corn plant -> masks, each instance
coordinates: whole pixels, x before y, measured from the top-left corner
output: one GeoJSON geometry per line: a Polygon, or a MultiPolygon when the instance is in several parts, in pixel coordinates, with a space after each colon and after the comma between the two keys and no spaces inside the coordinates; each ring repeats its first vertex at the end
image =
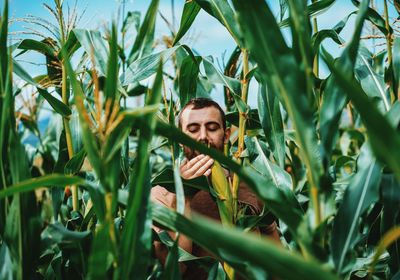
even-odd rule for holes
{"type": "Polygon", "coordinates": [[[155,33],[159,0],[152,0],[141,21],[139,12],[131,11],[123,15],[122,24],[112,23],[102,31],[77,28],[75,21],[65,20],[64,1],[55,0],[54,7],[44,5],[55,16],[56,25],[35,19],[39,26],[47,26],[48,35],[42,40],[27,38],[14,45],[8,45],[8,1],[5,1],[0,22],[0,173],[0,245],[0,279],[71,279],[181,279],[181,263],[203,266],[211,279],[264,279],[275,277],[286,279],[397,278],[400,269],[398,216],[400,199],[400,104],[400,45],[395,22],[390,21],[388,8],[399,10],[399,3],[383,1],[383,17],[375,8],[373,1],[352,1],[356,10],[330,28],[319,30],[317,19],[337,1],[333,0],[279,0],[278,16],[271,3],[261,0],[194,0],[185,2],[178,27],[172,26],[164,46],[155,47],[157,40],[155,33]],[[228,124],[235,132],[223,153],[195,141],[175,127],[174,118],[187,101],[195,97],[209,97],[215,85],[222,85],[221,97],[226,107],[228,124]],[[222,69],[209,57],[195,51],[184,39],[201,10],[217,20],[232,37],[236,47],[222,69]],[[180,144],[211,156],[216,162],[209,181],[202,177],[191,180],[181,179],[179,172],[180,144]],[[209,191],[215,196],[223,225],[194,214],[189,218],[184,215],[184,197],[199,189],[209,191]],[[245,182],[264,204],[264,211],[258,216],[248,216],[237,208],[239,182],[245,182]],[[26,51],[34,51],[47,58],[46,74],[33,78],[17,60],[26,51]],[[150,201],[151,187],[160,184],[177,195],[176,209],[170,209],[150,201]],[[281,236],[281,245],[254,234],[251,229],[277,220],[281,236]],[[31,88],[38,106],[28,115],[15,104],[22,91],[31,88]],[[183,234],[208,251],[209,258],[195,256],[179,247],[179,239],[183,234]],[[362,40],[366,25],[371,26],[385,44],[377,53],[362,40]],[[44,99],[52,110],[52,119],[45,132],[41,131],[35,114],[44,109],[44,99]],[[169,251],[164,265],[151,253],[154,241],[161,241],[169,251]],[[350,40],[344,41],[341,35],[350,17],[356,17],[350,40]],[[328,39],[345,48],[337,58],[323,42],[328,39]],[[40,140],[34,147],[26,142],[27,130],[40,140]],[[222,166],[234,173],[232,183],[225,180],[222,166]],[[130,106],[128,101],[134,97],[144,106],[130,106]],[[248,99],[257,97],[257,108],[250,108],[248,99]],[[256,82],[258,93],[250,92],[250,82],[256,82]],[[151,229],[154,224],[167,230],[158,233],[151,229]],[[326,78],[321,74],[323,66],[330,73],[326,78]],[[173,239],[167,231],[176,232],[173,239]]]}

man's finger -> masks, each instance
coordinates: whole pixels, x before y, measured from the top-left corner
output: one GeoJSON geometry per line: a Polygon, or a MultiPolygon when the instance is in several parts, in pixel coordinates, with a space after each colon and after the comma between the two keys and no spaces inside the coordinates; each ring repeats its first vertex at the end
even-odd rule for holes
{"type": "Polygon", "coordinates": [[[198,168],[194,175],[196,176],[194,177],[197,177],[203,175],[204,175],[204,174],[212,165],[214,161],[211,157],[210,159],[198,168]]]}
{"type": "Polygon", "coordinates": [[[188,164],[189,168],[191,167],[198,162],[202,160],[202,159],[206,157],[206,156],[207,155],[201,154],[197,156],[189,161],[188,160],[187,166],[188,164]]]}

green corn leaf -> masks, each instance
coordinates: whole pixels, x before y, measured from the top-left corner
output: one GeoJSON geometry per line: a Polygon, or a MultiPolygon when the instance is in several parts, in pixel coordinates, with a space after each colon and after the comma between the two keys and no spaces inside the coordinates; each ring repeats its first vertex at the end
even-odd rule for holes
{"type": "Polygon", "coordinates": [[[201,61],[201,57],[195,57],[195,61],[192,56],[189,55],[183,59],[179,72],[178,82],[179,84],[179,95],[181,107],[182,107],[190,100],[196,96],[197,83],[197,79],[199,74],[199,65],[201,61]]]}
{"type": "Polygon", "coordinates": [[[134,61],[150,53],[153,44],[154,38],[155,25],[156,21],[159,3],[159,0],[152,0],[150,5],[144,18],[142,25],[141,25],[135,40],[132,48],[128,57],[128,64],[130,64],[134,61]]]}
{"type": "Polygon", "coordinates": [[[385,88],[385,83],[383,77],[377,74],[372,68],[373,60],[372,54],[364,47],[360,47],[358,55],[359,58],[355,70],[355,74],[356,78],[360,81],[361,86],[368,96],[372,97],[376,97],[380,100],[378,108],[383,112],[389,111],[390,107],[390,101],[386,93],[385,88]]]}
{"type": "Polygon", "coordinates": [[[250,51],[253,58],[258,64],[261,76],[264,82],[267,82],[270,89],[279,97],[287,112],[293,124],[296,135],[296,139],[300,146],[301,157],[308,169],[309,182],[314,187],[319,188],[319,182],[322,171],[322,167],[319,154],[319,148],[316,137],[316,132],[313,123],[313,114],[308,97],[307,86],[304,79],[305,75],[295,58],[292,52],[287,46],[272,13],[263,1],[255,1],[251,2],[245,1],[237,0],[233,2],[238,14],[238,19],[243,31],[245,38],[246,46],[250,51]],[[276,43],[271,44],[272,41],[276,43]]]}
{"type": "Polygon", "coordinates": [[[61,101],[53,96],[44,89],[42,89],[38,87],[37,89],[40,94],[50,105],[55,111],[61,115],[61,116],[66,117],[70,116],[72,113],[71,109],[61,101]]]}
{"type": "Polygon", "coordinates": [[[367,129],[367,133],[373,150],[378,159],[386,163],[391,170],[396,174],[397,179],[400,180],[400,150],[397,148],[400,147],[400,137],[397,131],[392,127],[388,121],[374,106],[371,101],[363,91],[360,85],[355,80],[350,78],[335,67],[331,57],[327,53],[323,53],[324,59],[338,83],[338,84],[352,101],[360,115],[364,125],[367,129]]]}
{"type": "Polygon", "coordinates": [[[117,87],[118,87],[118,65],[117,44],[117,40],[118,40],[116,31],[116,27],[113,23],[111,30],[111,37],[109,43],[109,51],[110,51],[108,59],[107,68],[107,72],[105,88],[104,92],[106,99],[112,100],[111,107],[112,109],[114,102],[119,102],[119,95],[117,87]]]}
{"type": "MultiPolygon", "coordinates": [[[[83,92],[82,88],[77,79],[71,65],[69,60],[66,57],[64,60],[64,65],[66,69],[67,74],[70,78],[70,82],[74,95],[75,105],[77,106],[77,110],[79,114],[80,126],[81,126],[82,138],[87,155],[93,169],[99,177],[100,179],[103,174],[102,171],[102,163],[100,159],[99,150],[100,150],[95,135],[92,133],[86,118],[85,115],[87,115],[87,110],[84,104],[85,96],[83,92]]],[[[63,54],[64,58],[67,54],[63,54]]]]}
{"type": "Polygon", "coordinates": [[[229,90],[237,95],[240,95],[241,89],[240,91],[241,87],[240,81],[236,79],[226,76],[218,70],[218,69],[214,64],[209,58],[203,57],[203,64],[207,78],[210,82],[218,84],[222,84],[229,89],[229,90]]]}
{"type": "Polygon", "coordinates": [[[82,150],[75,154],[65,165],[64,170],[64,174],[69,175],[73,175],[78,173],[82,167],[85,159],[86,157],[86,152],[83,148],[82,150]]]}
{"type": "MultiPolygon", "coordinates": [[[[156,123],[155,115],[154,113],[145,118],[140,126],[140,133],[137,151],[137,156],[140,160],[135,165],[130,177],[129,188],[130,192],[128,200],[128,205],[125,226],[122,233],[122,237],[120,245],[120,261],[121,265],[118,274],[121,279],[126,279],[130,278],[134,275],[140,279],[146,275],[149,262],[151,245],[151,229],[149,225],[151,217],[147,209],[149,201],[150,189],[150,178],[149,174],[150,170],[149,155],[148,149],[152,138],[156,123]]],[[[163,63],[161,59],[154,82],[152,90],[147,93],[146,100],[146,105],[155,105],[159,103],[161,98],[162,76],[162,67],[163,63]]]]}
{"type": "Polygon", "coordinates": [[[139,82],[147,78],[156,73],[159,64],[161,60],[165,62],[171,57],[173,53],[175,53],[180,46],[174,46],[176,47],[169,48],[163,51],[143,57],[135,61],[128,66],[125,74],[122,78],[122,85],[126,85],[139,82]]]}
{"type": "Polygon", "coordinates": [[[313,51],[315,55],[316,54],[319,52],[319,48],[322,43],[324,40],[329,38],[339,45],[345,44],[344,43],[344,42],[340,37],[338,33],[333,29],[323,29],[325,30],[321,30],[313,34],[311,41],[313,47],[313,51]]]}
{"type": "Polygon", "coordinates": [[[56,57],[56,50],[49,45],[51,44],[49,44],[44,41],[39,41],[32,39],[24,39],[19,43],[18,48],[19,49],[26,51],[36,51],[50,57],[56,57]]]}
{"type": "Polygon", "coordinates": [[[358,170],[356,174],[352,179],[344,195],[342,203],[334,220],[331,241],[331,248],[334,263],[339,273],[345,273],[350,266],[353,259],[350,253],[353,249],[359,237],[359,224],[361,215],[374,203],[379,199],[379,185],[382,169],[372,154],[368,145],[364,143],[360,156],[357,161],[358,170]]]}
{"type": "Polygon", "coordinates": [[[0,191],[0,199],[17,194],[31,191],[41,187],[51,187],[56,186],[61,187],[69,185],[86,185],[85,180],[79,177],[67,176],[63,175],[51,174],[53,175],[48,175],[36,178],[34,178],[22,181],[0,191]]]}
{"type": "Polygon", "coordinates": [[[194,21],[201,8],[195,1],[186,1],[184,6],[183,9],[180,24],[179,29],[175,36],[173,44],[174,47],[179,41],[186,33],[189,29],[194,21]]]}
{"type": "Polygon", "coordinates": [[[334,275],[322,268],[320,264],[310,260],[307,261],[303,258],[284,249],[274,244],[269,240],[260,238],[251,234],[247,234],[233,228],[228,231],[213,221],[197,216],[190,220],[163,206],[152,203],[152,215],[154,220],[158,223],[174,231],[178,231],[187,236],[195,242],[219,258],[225,261],[229,264],[234,264],[240,262],[254,265],[271,274],[284,279],[320,279],[321,275],[326,279],[338,279],[334,275]]]}
{"type": "Polygon", "coordinates": [[[77,39],[85,51],[89,56],[89,57],[93,56],[95,63],[96,68],[102,76],[106,76],[107,66],[107,62],[109,55],[108,56],[109,51],[107,47],[106,43],[99,31],[92,31],[84,29],[74,29],[73,31],[77,39]]]}
{"type": "MultiPolygon", "coordinates": [[[[335,76],[332,76],[328,78],[326,87],[323,92],[323,96],[319,119],[320,123],[320,134],[323,151],[324,162],[328,164],[330,155],[336,143],[338,132],[340,117],[343,110],[348,101],[347,96],[343,93],[341,88],[337,85],[338,83],[335,76]]],[[[351,77],[353,76],[353,70],[356,62],[356,58],[363,24],[366,16],[368,5],[368,1],[364,1],[363,4],[358,13],[355,30],[351,41],[343,52],[337,63],[341,70],[346,76],[351,77]]]]}
{"type": "Polygon", "coordinates": [[[279,166],[284,167],[285,155],[285,141],[284,132],[279,100],[273,91],[269,90],[267,84],[260,84],[259,87],[258,102],[258,106],[259,116],[262,126],[265,135],[268,143],[273,153],[275,159],[279,166]]]}
{"type": "MultiPolygon", "coordinates": [[[[367,14],[367,19],[373,24],[385,35],[389,34],[388,33],[392,34],[393,32],[393,30],[391,26],[389,26],[389,30],[387,30],[386,26],[385,21],[382,17],[375,9],[369,8],[368,7],[367,14]]],[[[360,7],[360,1],[355,0],[351,0],[351,1],[356,7],[360,7]]]]}
{"type": "Polygon", "coordinates": [[[195,0],[198,5],[209,14],[218,20],[226,28],[233,38],[238,46],[241,46],[241,36],[239,28],[235,19],[235,14],[227,0],[195,0]]]}
{"type": "Polygon", "coordinates": [[[112,266],[113,260],[111,253],[112,249],[109,235],[110,229],[109,223],[105,223],[100,225],[96,232],[92,245],[91,252],[89,259],[88,272],[87,279],[108,279],[107,274],[108,269],[112,266]]]}
{"type": "MultiPolygon", "coordinates": [[[[315,2],[309,5],[308,4],[307,10],[309,18],[310,17],[315,16],[323,12],[329,8],[336,0],[318,0],[320,1],[315,1],[315,2]]],[[[284,27],[288,27],[290,23],[290,18],[287,18],[279,23],[279,27],[283,28],[284,27]]]]}

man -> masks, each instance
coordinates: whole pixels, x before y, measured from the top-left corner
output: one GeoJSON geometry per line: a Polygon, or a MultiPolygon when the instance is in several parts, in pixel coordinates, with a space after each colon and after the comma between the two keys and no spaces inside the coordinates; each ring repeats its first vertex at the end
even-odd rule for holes
{"type": "MultiPolygon", "coordinates": [[[[178,117],[178,125],[183,132],[192,138],[207,145],[218,150],[223,151],[224,145],[228,143],[230,134],[230,129],[226,127],[225,113],[217,103],[209,99],[203,98],[197,98],[189,101],[182,109],[178,117]]],[[[214,160],[208,156],[184,146],[183,149],[185,157],[180,167],[180,172],[183,179],[193,179],[202,176],[209,176],[214,160]]],[[[217,205],[208,191],[199,191],[191,197],[185,197],[185,215],[189,216],[192,210],[215,220],[220,221],[217,205]]],[[[238,197],[238,203],[241,208],[246,210],[250,214],[256,215],[261,213],[262,209],[262,204],[244,183],[240,183],[238,197]]],[[[171,208],[176,208],[176,196],[161,186],[157,186],[152,189],[151,194],[152,200],[171,208]]],[[[185,237],[181,236],[179,242],[179,246],[196,256],[207,256],[209,253],[189,240],[185,237]]],[[[185,273],[190,279],[206,279],[206,277],[200,267],[184,267],[185,273]]],[[[275,221],[272,224],[259,230],[280,243],[277,231],[275,221]]],[[[167,253],[166,249],[162,244],[155,242],[155,255],[164,263],[167,253]]],[[[155,231],[162,230],[154,226],[155,231]]],[[[226,175],[230,177],[229,171],[226,171],[226,175]]]]}

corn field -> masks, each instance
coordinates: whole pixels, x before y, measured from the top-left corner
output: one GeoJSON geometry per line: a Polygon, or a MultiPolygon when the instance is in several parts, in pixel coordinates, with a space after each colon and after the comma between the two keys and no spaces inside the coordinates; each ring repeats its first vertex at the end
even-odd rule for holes
{"type": "MultiPolygon", "coordinates": [[[[400,1],[351,1],[354,7],[345,18],[331,24],[330,29],[318,29],[318,20],[337,0],[197,0],[187,1],[168,37],[156,38],[155,25],[168,23],[157,21],[160,0],[150,0],[145,14],[127,10],[120,23],[110,21],[104,30],[81,29],[75,20],[67,18],[64,0],[54,0],[53,5],[43,4],[53,18],[52,22],[30,18],[46,36],[31,36],[11,43],[9,1],[5,0],[0,13],[0,279],[183,279],[182,264],[192,263],[204,267],[210,279],[400,279],[400,215],[400,42],[397,19],[389,17],[388,9],[400,12],[400,1]],[[194,213],[191,217],[184,215],[184,196],[199,189],[210,190],[211,186],[204,176],[191,180],[182,179],[179,172],[182,144],[214,158],[213,177],[221,165],[235,173],[236,180],[244,181],[266,206],[260,216],[229,213],[235,217],[233,224],[216,223],[194,213]],[[175,120],[181,108],[193,97],[208,97],[215,91],[226,110],[227,125],[234,130],[223,153],[193,140],[176,127],[175,120]],[[222,66],[205,54],[200,54],[183,40],[201,11],[224,27],[237,45],[222,66]],[[33,76],[20,64],[19,57],[29,51],[46,60],[46,75],[33,76]],[[151,187],[161,185],[177,195],[176,210],[165,207],[150,200],[151,187]],[[250,230],[275,219],[279,227],[281,246],[250,230]],[[209,257],[198,257],[180,248],[177,241],[182,234],[211,253],[209,257]],[[169,251],[164,265],[155,257],[153,244],[156,240],[162,242],[169,251]],[[51,112],[50,122],[42,129],[37,117],[44,109],[51,112]],[[350,19],[354,19],[349,40],[344,40],[342,34],[350,19]],[[334,44],[341,49],[339,56],[329,48],[334,44]],[[160,226],[166,231],[154,232],[152,225],[160,226]],[[256,84],[257,92],[251,92],[250,83],[256,84]]],[[[235,195],[234,183],[229,190],[235,195]]]]}

